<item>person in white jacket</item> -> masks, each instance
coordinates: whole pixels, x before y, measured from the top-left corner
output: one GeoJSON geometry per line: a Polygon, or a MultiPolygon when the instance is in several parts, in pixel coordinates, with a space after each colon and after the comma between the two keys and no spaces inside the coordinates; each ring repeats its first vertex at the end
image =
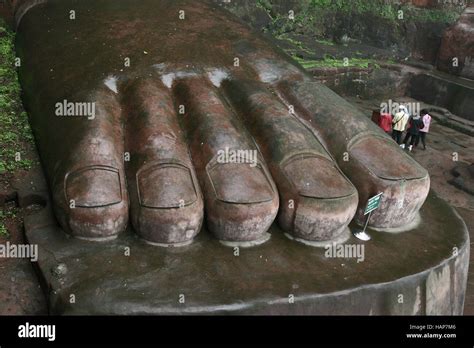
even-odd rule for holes
{"type": "Polygon", "coordinates": [[[392,123],[392,137],[403,149],[405,144],[401,144],[402,135],[405,130],[408,121],[410,116],[406,107],[407,106],[401,105],[398,112],[397,112],[393,118],[392,123]]]}

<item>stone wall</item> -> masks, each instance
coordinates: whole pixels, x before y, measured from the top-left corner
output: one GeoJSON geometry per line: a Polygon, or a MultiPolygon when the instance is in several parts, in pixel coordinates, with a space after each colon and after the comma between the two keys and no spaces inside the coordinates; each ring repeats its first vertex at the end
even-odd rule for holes
{"type": "Polygon", "coordinates": [[[474,4],[469,7],[467,7],[457,23],[446,31],[443,36],[439,53],[437,64],[438,69],[452,74],[471,79],[474,79],[474,4]]]}
{"type": "Polygon", "coordinates": [[[368,68],[359,68],[355,67],[351,68],[325,68],[311,69],[314,78],[327,86],[342,96],[357,96],[363,99],[388,99],[405,95],[412,74],[404,71],[399,66],[388,66],[378,67],[371,66],[368,68]]]}
{"type": "Polygon", "coordinates": [[[459,79],[449,75],[444,76],[443,74],[434,72],[416,75],[411,79],[408,94],[415,99],[423,101],[427,103],[446,108],[453,113],[468,120],[474,121],[474,84],[472,81],[459,79]]]}

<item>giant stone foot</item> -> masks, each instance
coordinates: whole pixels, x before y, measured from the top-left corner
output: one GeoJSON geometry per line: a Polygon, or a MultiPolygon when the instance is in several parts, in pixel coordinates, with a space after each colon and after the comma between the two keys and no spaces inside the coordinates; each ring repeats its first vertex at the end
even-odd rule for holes
{"type": "Polygon", "coordinates": [[[103,0],[25,0],[17,2],[17,48],[21,61],[20,78],[25,94],[24,98],[52,195],[56,217],[64,230],[75,237],[98,240],[116,237],[130,223],[137,234],[146,241],[161,245],[190,243],[200,230],[204,220],[215,237],[223,241],[249,243],[265,241],[267,230],[276,217],[283,230],[297,239],[318,242],[329,242],[342,239],[352,218],[361,219],[369,196],[382,192],[382,203],[370,221],[371,226],[385,228],[402,226],[412,221],[426,198],[429,188],[429,174],[364,116],[329,89],[313,81],[302,68],[241,22],[209,1],[103,0]]]}

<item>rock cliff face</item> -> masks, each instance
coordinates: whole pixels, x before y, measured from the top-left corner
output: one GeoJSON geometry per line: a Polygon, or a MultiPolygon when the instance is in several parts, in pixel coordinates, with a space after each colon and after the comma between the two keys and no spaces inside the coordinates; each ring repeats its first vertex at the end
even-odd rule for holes
{"type": "Polygon", "coordinates": [[[10,23],[11,23],[11,17],[12,19],[11,12],[11,6],[9,2],[0,2],[0,18],[5,20],[10,23]]]}
{"type": "Polygon", "coordinates": [[[474,79],[474,5],[469,5],[465,10],[456,24],[447,30],[444,34],[439,52],[437,65],[439,69],[448,73],[471,79],[474,79]]]}
{"type": "MultiPolygon", "coordinates": [[[[410,4],[416,7],[427,8],[439,8],[448,7],[451,5],[455,5],[455,1],[449,2],[445,2],[437,0],[404,0],[400,1],[394,0],[396,1],[392,1],[392,3],[400,2],[404,4],[410,4]]],[[[462,3],[461,2],[460,0],[456,2],[458,3],[462,3]]]]}
{"type": "Polygon", "coordinates": [[[454,23],[464,5],[460,0],[449,2],[434,0],[394,0],[366,2],[354,1],[353,7],[349,8],[350,0],[337,6],[328,2],[327,6],[321,6],[318,1],[314,3],[308,0],[263,0],[256,6],[254,0],[243,0],[236,2],[229,2],[222,0],[212,0],[224,5],[235,14],[258,30],[265,29],[273,33],[292,33],[331,40],[340,44],[345,38],[354,42],[358,41],[381,49],[390,50],[408,57],[435,65],[438,57],[438,52],[444,32],[454,23]],[[291,21],[286,20],[291,10],[295,16],[295,20],[291,21]],[[397,18],[401,14],[403,18],[397,18]]]}
{"type": "Polygon", "coordinates": [[[47,0],[4,0],[0,2],[0,18],[4,19],[10,26],[16,27],[18,24],[21,18],[27,11],[29,9],[37,4],[45,2],[47,0]]]}

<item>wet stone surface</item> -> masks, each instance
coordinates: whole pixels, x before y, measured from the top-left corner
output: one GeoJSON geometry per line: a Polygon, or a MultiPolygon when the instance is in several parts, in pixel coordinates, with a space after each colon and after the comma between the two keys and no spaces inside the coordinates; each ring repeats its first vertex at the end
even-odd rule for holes
{"type": "MultiPolygon", "coordinates": [[[[103,2],[50,1],[31,10],[20,23],[17,47],[20,56],[35,54],[21,69],[20,75],[53,201],[24,221],[28,242],[40,246],[40,259],[37,265],[48,293],[51,313],[70,314],[222,313],[317,314],[461,314],[469,256],[468,239],[465,226],[447,205],[432,195],[421,210],[422,222],[417,228],[399,235],[373,232],[373,239],[365,245],[351,237],[345,245],[364,252],[353,258],[326,257],[325,251],[289,241],[275,226],[271,226],[272,240],[250,249],[224,247],[205,228],[189,246],[162,249],[145,243],[139,237],[158,243],[187,243],[201,227],[203,205],[184,142],[188,142],[206,205],[206,226],[213,232],[228,231],[222,240],[254,240],[250,232],[264,233],[277,212],[277,193],[262,164],[262,180],[254,180],[262,198],[252,203],[239,187],[227,185],[226,177],[213,162],[216,150],[247,144],[242,125],[224,112],[229,101],[238,116],[251,109],[260,122],[251,127],[262,152],[281,196],[289,190],[276,164],[302,164],[291,176],[307,185],[322,179],[304,176],[320,172],[304,170],[306,161],[284,162],[294,154],[315,153],[321,145],[331,155],[357,189],[359,196],[358,216],[369,196],[384,189],[387,195],[379,210],[373,213],[372,225],[395,227],[410,221],[424,202],[429,189],[428,173],[390,141],[379,129],[337,95],[315,83],[295,65],[229,15],[203,3],[180,2],[120,1],[109,7],[103,2]],[[178,197],[168,197],[172,207],[152,194],[161,191],[150,186],[160,178],[180,178],[189,185],[184,202],[197,216],[177,232],[175,212],[190,217],[176,206],[178,197]],[[95,119],[65,119],[51,113],[56,101],[64,99],[96,101],[100,111],[95,119]],[[198,119],[202,129],[183,121],[186,137],[181,137],[173,104],[186,106],[185,119],[198,119]],[[396,156],[411,166],[409,194],[404,196],[406,174],[385,161],[396,156]],[[273,133],[258,132],[275,123],[275,112],[288,116],[287,104],[295,105],[296,117],[272,128],[273,133]],[[367,143],[369,139],[388,146],[384,158],[376,158],[367,143]],[[74,3],[80,19],[73,25],[63,17],[74,3]],[[205,33],[209,45],[220,49],[213,51],[201,47],[197,33],[205,33]],[[124,72],[122,59],[132,50],[133,68],[124,72]],[[188,22],[178,22],[178,5],[186,6],[188,22]],[[151,123],[156,112],[171,118],[166,130],[163,121],[151,123]],[[181,143],[183,152],[155,156],[159,148],[179,149],[181,143]],[[82,238],[111,239],[118,233],[118,239],[101,243],[74,239],[70,235],[82,238]],[[67,38],[60,52],[52,43],[55,37],[67,38]],[[236,55],[241,56],[243,66],[228,68],[236,55]],[[278,151],[271,153],[270,139],[280,139],[278,151]],[[122,163],[125,149],[133,155],[130,165],[122,163]],[[69,236],[60,229],[49,208],[53,203],[59,223],[69,236]],[[305,140],[292,121],[308,129],[305,140]],[[166,233],[149,234],[156,227],[168,226],[166,233]],[[348,151],[355,160],[344,164],[343,151],[348,151]],[[128,201],[133,228],[140,234],[134,234],[128,223],[128,201]],[[396,197],[402,197],[406,204],[397,210],[396,197]],[[164,168],[160,165],[170,156],[174,161],[164,168]],[[216,82],[216,70],[226,76],[216,82]],[[161,214],[165,204],[170,214],[161,214]],[[138,142],[152,136],[154,141],[138,142]],[[130,21],[131,10],[137,21],[130,21]],[[254,212],[257,219],[246,219],[254,212]],[[98,11],[90,12],[93,3],[98,11]],[[174,237],[162,240],[162,235],[174,237]]],[[[294,220],[289,214],[279,217],[280,226],[291,233],[321,231],[324,224],[311,224],[322,194],[303,185],[298,191],[302,198],[294,220]],[[287,226],[293,221],[304,221],[299,226],[287,226]]],[[[319,209],[337,218],[336,224],[344,231],[357,206],[355,198],[342,214],[329,202],[319,209]]],[[[317,240],[334,240],[332,225],[323,235],[311,236],[317,240]]],[[[319,174],[333,180],[326,169],[319,174]]],[[[240,177],[255,177],[247,170],[240,177]]]]}
{"type": "Polygon", "coordinates": [[[369,230],[373,240],[364,243],[352,237],[345,243],[365,252],[350,258],[327,257],[330,249],[310,247],[288,239],[273,225],[270,230],[272,236],[269,241],[256,247],[235,249],[223,245],[208,232],[203,230],[189,246],[163,248],[146,244],[130,231],[123,233],[116,240],[102,243],[73,239],[60,230],[46,208],[25,221],[27,239],[31,243],[39,245],[39,270],[49,290],[48,300],[51,314],[174,314],[178,313],[289,314],[461,314],[464,296],[469,258],[469,239],[464,223],[444,201],[431,194],[421,210],[421,224],[413,230],[396,234],[369,230]],[[402,304],[398,300],[401,293],[404,299],[402,304]]]}

